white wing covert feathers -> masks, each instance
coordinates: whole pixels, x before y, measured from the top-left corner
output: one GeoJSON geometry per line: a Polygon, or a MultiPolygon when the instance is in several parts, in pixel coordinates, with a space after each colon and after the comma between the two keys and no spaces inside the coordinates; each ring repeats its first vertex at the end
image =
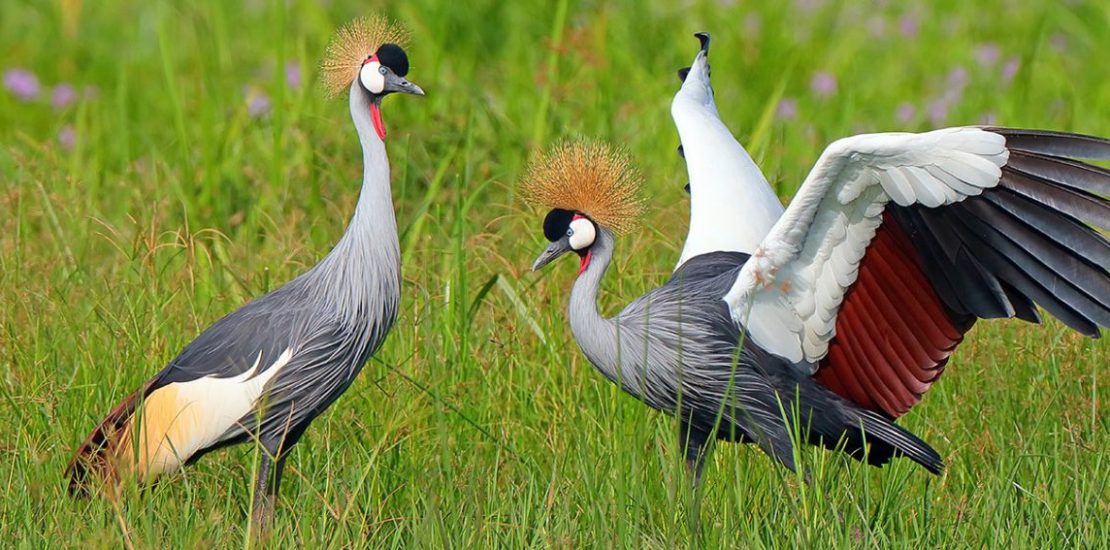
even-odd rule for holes
{"type": "Polygon", "coordinates": [[[861,260],[882,219],[882,214],[889,200],[901,206],[917,204],[932,207],[953,204],[997,185],[1009,154],[1004,136],[977,128],[950,128],[920,134],[898,133],[859,135],[834,142],[824,152],[787,209],[741,271],[725,299],[735,320],[747,328],[754,342],[773,353],[797,363],[815,363],[824,357],[835,331],[836,314],[848,288],[855,282],[861,260]]]}

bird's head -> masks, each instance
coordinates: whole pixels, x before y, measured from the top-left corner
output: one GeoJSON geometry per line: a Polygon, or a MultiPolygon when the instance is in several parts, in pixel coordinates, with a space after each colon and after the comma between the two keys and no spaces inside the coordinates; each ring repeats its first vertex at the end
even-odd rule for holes
{"type": "Polygon", "coordinates": [[[420,87],[410,82],[405,78],[409,70],[409,61],[406,53],[402,47],[393,43],[385,43],[365,59],[359,72],[358,82],[364,92],[368,94],[377,101],[382,97],[390,93],[397,92],[423,96],[424,92],[420,87]]]}
{"type": "Polygon", "coordinates": [[[562,143],[530,164],[522,184],[522,195],[528,203],[550,209],[544,219],[543,228],[544,236],[550,243],[534,263],[532,269],[536,271],[568,252],[573,252],[581,258],[579,274],[589,266],[592,249],[602,234],[627,231],[638,221],[642,211],[642,204],[638,193],[642,178],[631,164],[628,154],[599,142],[578,141],[562,143]]]}
{"type": "Polygon", "coordinates": [[[367,104],[378,136],[384,140],[385,131],[380,112],[381,101],[387,95],[395,92],[421,96],[425,93],[420,87],[406,79],[409,69],[408,55],[402,46],[406,41],[408,32],[379,16],[354,20],[338,30],[321,65],[324,83],[329,94],[335,96],[348,89],[352,95],[352,104],[367,104]]]}
{"type": "Polygon", "coordinates": [[[544,220],[543,231],[550,244],[535,261],[532,267],[532,271],[537,271],[547,264],[566,253],[574,252],[581,258],[579,274],[588,266],[591,255],[590,250],[596,240],[599,229],[595,223],[582,213],[563,209],[555,208],[548,213],[544,220]]]}

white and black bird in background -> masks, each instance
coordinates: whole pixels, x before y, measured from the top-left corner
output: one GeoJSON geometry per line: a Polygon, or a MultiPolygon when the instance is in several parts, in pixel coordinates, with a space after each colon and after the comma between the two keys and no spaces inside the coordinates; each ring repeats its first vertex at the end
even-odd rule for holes
{"type": "Polygon", "coordinates": [[[580,257],[579,273],[571,291],[568,314],[572,331],[583,353],[602,374],[651,407],[679,416],[688,464],[698,477],[713,440],[752,442],[788,468],[795,468],[790,426],[803,427],[802,441],[840,450],[876,466],[903,455],[937,474],[944,467],[940,455],[929,445],[895,423],[940,376],[947,361],[977,319],[1015,317],[1038,323],[1037,305],[1082,334],[1096,338],[1110,323],[1110,243],[1097,229],[1110,229],[1110,171],[1074,159],[1110,159],[1110,140],[1050,131],[963,127],[917,134],[901,133],[861,135],[840,140],[828,146],[786,210],[767,224],[773,194],[746,154],[734,158],[699,157],[698,143],[721,155],[732,138],[717,117],[707,79],[692,82],[703,48],[672,106],[691,175],[692,201],[702,192],[738,196],[738,202],[692,210],[691,231],[679,267],[665,284],[635,300],[612,319],[599,314],[596,298],[615,249],[616,236],[639,217],[638,177],[626,155],[597,144],[565,144],[531,165],[522,185],[525,198],[550,210],[544,220],[544,235],[551,243],[532,266],[535,271],[568,252],[580,257]],[[740,174],[725,172],[731,187],[698,178],[714,165],[737,165],[740,174]],[[734,231],[731,241],[714,240],[713,231],[734,231]]]}
{"type": "Polygon", "coordinates": [[[364,167],[362,189],[349,226],[332,251],[314,267],[283,286],[256,299],[214,323],[181,351],[165,368],[116,406],[81,444],[67,470],[72,494],[84,494],[99,484],[113,486],[129,475],[147,483],[225,445],[255,441],[263,448],[252,510],[253,519],[263,524],[272,512],[286,456],[311,422],[343,393],[386,337],[397,316],[401,280],[398,236],[391,195],[390,174],[380,107],[384,96],[393,93],[423,95],[422,89],[406,80],[410,62],[401,46],[405,33],[380,17],[355,21],[339,30],[322,65],[324,80],[332,95],[348,92],[351,115],[361,144],[364,167]]]}

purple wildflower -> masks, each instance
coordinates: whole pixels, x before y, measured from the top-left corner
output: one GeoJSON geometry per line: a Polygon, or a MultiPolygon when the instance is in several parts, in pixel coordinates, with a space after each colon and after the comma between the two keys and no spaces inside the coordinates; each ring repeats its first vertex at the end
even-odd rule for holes
{"type": "Polygon", "coordinates": [[[930,123],[935,127],[943,125],[947,119],[950,105],[950,100],[946,97],[941,97],[943,98],[936,99],[929,103],[928,108],[928,115],[930,123]]]}
{"type": "Polygon", "coordinates": [[[916,115],[916,109],[910,102],[902,102],[897,106],[895,114],[896,118],[899,123],[906,124],[912,121],[916,115]]]}
{"type": "Polygon", "coordinates": [[[71,105],[77,98],[77,93],[73,86],[65,83],[54,86],[51,96],[51,102],[55,110],[62,110],[71,105]]]}
{"type": "Polygon", "coordinates": [[[975,54],[976,60],[980,67],[986,68],[994,66],[998,61],[1000,57],[1000,50],[998,45],[994,43],[989,42],[979,45],[976,49],[975,54]]]}
{"type": "Polygon", "coordinates": [[[285,76],[286,82],[289,88],[295,90],[300,89],[303,81],[301,68],[299,64],[291,62],[286,64],[285,69],[285,76]]]}
{"type": "Polygon", "coordinates": [[[1068,49],[1069,43],[1067,35],[1060,33],[1054,33],[1049,39],[1050,46],[1058,53],[1063,53],[1068,49]]]}
{"type": "Polygon", "coordinates": [[[263,117],[269,113],[271,106],[270,98],[264,93],[255,89],[249,93],[247,98],[248,104],[248,114],[253,118],[259,118],[263,117]]]}
{"type": "Polygon", "coordinates": [[[21,100],[26,101],[32,101],[38,98],[40,89],[40,85],[36,76],[27,70],[17,68],[5,71],[3,77],[3,82],[8,91],[21,100]]]}
{"type": "Polygon", "coordinates": [[[917,37],[919,32],[919,23],[917,17],[910,14],[905,14],[899,20],[899,29],[901,34],[906,38],[913,39],[917,37]]]}
{"type": "Polygon", "coordinates": [[[803,12],[812,12],[817,10],[822,7],[826,0],[795,0],[796,8],[803,12]]]}
{"type": "Polygon", "coordinates": [[[810,82],[810,89],[819,97],[828,97],[834,95],[837,91],[837,81],[834,75],[825,71],[821,71],[814,74],[810,82]]]}
{"type": "Polygon", "coordinates": [[[779,102],[776,108],[776,117],[781,120],[792,120],[796,118],[798,111],[797,101],[792,98],[784,97],[779,102]]]}
{"type": "Polygon", "coordinates": [[[76,133],[74,129],[71,125],[67,125],[62,127],[57,136],[57,139],[63,150],[68,151],[72,150],[76,142],[76,133]]]}
{"type": "Polygon", "coordinates": [[[745,35],[758,35],[762,27],[762,19],[756,12],[749,12],[744,18],[742,25],[745,35]]]}
{"type": "Polygon", "coordinates": [[[958,66],[951,70],[947,76],[948,85],[961,91],[967,84],[969,80],[969,72],[962,66],[958,66]]]}
{"type": "Polygon", "coordinates": [[[1020,69],[1020,60],[1016,57],[1010,57],[1005,63],[1002,68],[1001,77],[1003,84],[1010,84],[1020,69]]]}
{"type": "Polygon", "coordinates": [[[883,38],[886,34],[887,30],[886,19],[879,15],[874,15],[866,20],[866,26],[870,34],[874,38],[883,38]]]}

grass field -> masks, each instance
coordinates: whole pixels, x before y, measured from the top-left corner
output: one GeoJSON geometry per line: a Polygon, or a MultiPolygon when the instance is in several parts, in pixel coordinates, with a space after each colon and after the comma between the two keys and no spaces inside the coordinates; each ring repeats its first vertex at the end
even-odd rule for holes
{"type": "Polygon", "coordinates": [[[1110,135],[1110,8],[1100,1],[776,2],[528,2],[409,0],[402,2],[164,2],[0,1],[0,250],[0,542],[20,547],[225,547],[250,545],[247,516],[256,450],[246,445],[215,453],[144,494],[133,489],[123,503],[67,499],[62,471],[73,449],[107,410],[161,367],[209,322],[313,265],[340,235],[357,197],[361,158],[345,100],[328,101],[318,87],[315,67],[336,25],[379,8],[411,28],[411,78],[428,92],[426,99],[390,98],[384,108],[404,264],[403,313],[386,345],[334,407],[316,422],[290,458],[271,544],[292,546],[537,547],[1097,547],[1110,545],[1110,344],[1079,337],[1058,324],[983,323],[973,330],[942,381],[902,423],[938,448],[950,467],[938,478],[904,460],[875,470],[822,451],[804,454],[815,481],[806,485],[750,447],[723,446],[708,467],[698,530],[678,453],[675,422],[622,394],[593,371],[573,342],[563,313],[574,268],[561,263],[536,276],[527,270],[543,246],[541,215],[514,200],[514,185],[530,152],[568,135],[596,136],[627,146],[648,178],[648,220],[620,244],[602,301],[609,313],[667,277],[686,233],[685,173],[668,109],[679,69],[696,53],[693,31],[711,31],[713,74],[721,114],[787,199],[826,143],[853,133],[987,122],[1110,135]]]}

